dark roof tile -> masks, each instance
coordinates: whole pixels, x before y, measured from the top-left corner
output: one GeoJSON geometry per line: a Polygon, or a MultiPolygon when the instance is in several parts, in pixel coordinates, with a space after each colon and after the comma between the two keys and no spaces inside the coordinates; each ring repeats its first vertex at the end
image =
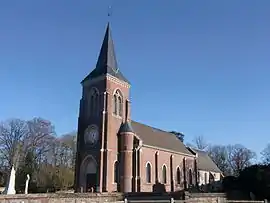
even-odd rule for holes
{"type": "Polygon", "coordinates": [[[116,57],[113,40],[111,34],[109,23],[108,23],[103,41],[100,51],[100,53],[97,62],[96,67],[90,74],[86,76],[82,82],[86,80],[95,78],[103,75],[108,74],[117,78],[125,82],[129,83],[129,82],[123,75],[119,69],[117,62],[116,57]]]}
{"type": "Polygon", "coordinates": [[[134,131],[130,122],[127,121],[127,122],[122,123],[119,130],[119,133],[127,132],[134,133],[134,131]]]}
{"type": "Polygon", "coordinates": [[[197,166],[199,170],[203,170],[206,171],[222,173],[221,171],[213,161],[210,157],[207,152],[196,149],[191,148],[189,148],[193,151],[198,155],[198,159],[197,166]]]}
{"type": "Polygon", "coordinates": [[[146,125],[133,121],[131,123],[134,130],[136,134],[143,142],[143,144],[173,151],[183,153],[188,155],[192,155],[192,154],[185,146],[174,134],[155,128],[146,125]]]}

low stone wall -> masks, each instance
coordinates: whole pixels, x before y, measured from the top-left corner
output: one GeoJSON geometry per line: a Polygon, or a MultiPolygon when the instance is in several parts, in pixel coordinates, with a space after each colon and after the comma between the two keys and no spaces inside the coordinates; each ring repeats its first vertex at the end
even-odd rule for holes
{"type": "Polygon", "coordinates": [[[111,202],[115,202],[122,201],[123,199],[123,194],[119,193],[101,193],[103,194],[95,193],[67,193],[63,194],[59,193],[52,194],[48,193],[50,194],[32,194],[24,195],[26,194],[8,195],[0,195],[0,203],[98,203],[111,202]]]}
{"type": "Polygon", "coordinates": [[[226,202],[227,198],[226,194],[224,193],[189,193],[185,192],[185,198],[186,200],[190,200],[191,202],[206,203],[217,203],[226,202]]]}
{"type": "Polygon", "coordinates": [[[126,194],[118,193],[57,193],[35,194],[30,194],[26,195],[22,194],[12,195],[0,195],[0,203],[97,203],[112,202],[117,203],[123,202],[124,198],[126,198],[129,200],[133,200],[134,203],[137,200],[164,200],[168,201],[172,198],[176,200],[186,199],[185,200],[190,203],[219,203],[228,202],[227,195],[224,193],[191,193],[184,191],[180,191],[176,193],[130,193],[126,194]]]}

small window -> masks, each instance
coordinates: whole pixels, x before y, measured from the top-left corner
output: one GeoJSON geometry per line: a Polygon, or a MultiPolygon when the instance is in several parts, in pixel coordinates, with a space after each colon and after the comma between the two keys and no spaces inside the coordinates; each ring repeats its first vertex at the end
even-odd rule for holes
{"type": "Polygon", "coordinates": [[[147,163],[146,168],[146,181],[147,183],[151,183],[151,167],[150,163],[147,163]]]}
{"type": "Polygon", "coordinates": [[[181,182],[181,172],[179,167],[178,166],[177,171],[176,178],[177,184],[180,184],[181,182]]]}
{"type": "Polygon", "coordinates": [[[189,185],[192,185],[193,184],[193,180],[192,171],[193,170],[189,169],[189,185]]]}
{"type": "Polygon", "coordinates": [[[99,105],[99,94],[97,89],[96,88],[92,88],[90,94],[90,114],[93,116],[98,114],[99,110],[98,111],[99,105]]]}
{"type": "Polygon", "coordinates": [[[122,96],[118,96],[118,111],[119,109],[118,115],[122,117],[122,111],[123,103],[121,97],[122,96]]]}
{"type": "Polygon", "coordinates": [[[166,167],[167,166],[163,165],[162,170],[162,183],[166,184],[167,182],[167,176],[166,167]]]}
{"type": "Polygon", "coordinates": [[[204,180],[205,183],[203,184],[207,184],[208,183],[207,179],[208,181],[207,173],[205,173],[204,176],[205,182],[204,180]]]}

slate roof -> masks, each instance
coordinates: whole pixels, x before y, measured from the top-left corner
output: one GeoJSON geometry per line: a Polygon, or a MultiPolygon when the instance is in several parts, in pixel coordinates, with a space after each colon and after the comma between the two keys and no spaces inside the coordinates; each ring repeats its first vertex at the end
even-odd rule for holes
{"type": "Polygon", "coordinates": [[[129,83],[129,82],[123,75],[119,69],[117,62],[116,57],[113,40],[111,34],[110,26],[108,22],[102,45],[101,47],[99,56],[97,62],[96,67],[90,74],[86,76],[82,82],[86,80],[95,78],[102,75],[108,74],[117,78],[125,82],[129,83]]]}
{"type": "Polygon", "coordinates": [[[132,127],[130,122],[129,121],[125,121],[127,122],[122,123],[119,130],[119,133],[127,132],[134,133],[134,131],[132,127]]]}
{"type": "Polygon", "coordinates": [[[222,173],[222,172],[213,161],[210,157],[207,152],[195,149],[191,148],[193,149],[190,148],[191,150],[195,152],[198,156],[197,166],[199,170],[214,172],[222,173]]]}
{"type": "Polygon", "coordinates": [[[131,121],[131,124],[133,129],[136,134],[143,142],[143,144],[173,151],[183,153],[189,155],[193,155],[179,139],[173,134],[156,128],[145,125],[144,124],[133,121],[131,121]]]}

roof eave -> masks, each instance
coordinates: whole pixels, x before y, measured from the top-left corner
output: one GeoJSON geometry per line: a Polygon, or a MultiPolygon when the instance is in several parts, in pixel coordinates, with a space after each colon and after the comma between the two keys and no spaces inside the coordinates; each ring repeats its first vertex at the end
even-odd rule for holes
{"type": "Polygon", "coordinates": [[[158,147],[157,146],[153,146],[145,144],[142,143],[142,146],[149,148],[156,149],[162,151],[164,151],[172,153],[181,155],[186,156],[188,156],[193,158],[197,157],[194,155],[181,152],[179,152],[172,150],[167,149],[158,147]]]}

